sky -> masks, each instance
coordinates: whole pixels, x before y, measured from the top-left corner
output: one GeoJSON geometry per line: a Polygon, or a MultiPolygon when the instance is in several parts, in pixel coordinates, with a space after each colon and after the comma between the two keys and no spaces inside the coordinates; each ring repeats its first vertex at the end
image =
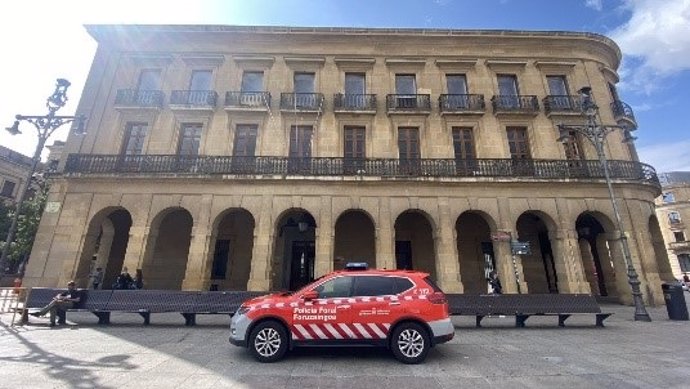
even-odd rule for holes
{"type": "MultiPolygon", "coordinates": [[[[591,32],[603,34],[615,40],[623,52],[623,62],[618,71],[621,78],[618,88],[620,98],[632,106],[638,123],[637,146],[641,160],[654,166],[658,172],[690,170],[690,128],[685,124],[690,101],[690,0],[312,0],[122,0],[112,1],[88,0],[8,0],[0,2],[0,53],[3,59],[0,74],[0,129],[12,125],[15,115],[45,115],[45,99],[53,92],[56,78],[65,78],[73,82],[68,91],[69,101],[59,114],[70,115],[74,114],[97,44],[85,31],[83,24],[203,24],[344,27],[383,27],[533,30],[591,32]]],[[[30,156],[34,153],[37,140],[35,128],[26,122],[19,125],[23,134],[14,136],[0,130],[0,144],[30,156]]],[[[55,132],[48,143],[66,139],[68,125],[55,132]]]]}

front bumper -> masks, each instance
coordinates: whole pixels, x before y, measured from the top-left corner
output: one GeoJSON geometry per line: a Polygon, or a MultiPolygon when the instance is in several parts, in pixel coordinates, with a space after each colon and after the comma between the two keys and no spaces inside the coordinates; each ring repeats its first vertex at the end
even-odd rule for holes
{"type": "Polygon", "coordinates": [[[251,321],[246,314],[236,314],[232,317],[231,321],[229,342],[233,345],[243,347],[247,347],[248,343],[247,337],[249,336],[247,332],[251,321]]]}

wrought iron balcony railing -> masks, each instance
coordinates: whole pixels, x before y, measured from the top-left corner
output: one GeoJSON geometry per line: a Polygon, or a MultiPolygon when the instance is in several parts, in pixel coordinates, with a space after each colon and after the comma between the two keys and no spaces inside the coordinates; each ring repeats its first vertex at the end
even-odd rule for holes
{"type": "Polygon", "coordinates": [[[496,95],[491,98],[494,113],[513,113],[536,114],[539,112],[539,105],[537,96],[531,95],[496,95]]]}
{"type": "Polygon", "coordinates": [[[334,109],[337,111],[358,111],[375,112],[377,107],[377,100],[375,94],[346,94],[338,93],[334,95],[334,109]]]}
{"type": "Polygon", "coordinates": [[[170,105],[182,105],[190,107],[201,107],[212,108],[216,106],[217,98],[218,94],[214,91],[204,90],[175,90],[171,92],[170,101],[170,105]]]}
{"type": "Polygon", "coordinates": [[[225,99],[225,107],[230,108],[243,109],[241,108],[258,109],[270,109],[271,101],[271,94],[268,92],[251,92],[232,91],[226,92],[225,99]]]}
{"type": "Polygon", "coordinates": [[[668,246],[670,250],[675,251],[690,251],[690,241],[682,241],[680,242],[670,242],[668,246]]]}
{"type": "Polygon", "coordinates": [[[617,100],[611,103],[611,107],[615,120],[620,121],[626,121],[635,128],[637,127],[637,123],[632,108],[627,103],[617,100]]]}
{"type": "Polygon", "coordinates": [[[549,95],[542,100],[545,112],[547,115],[554,114],[582,114],[582,105],[580,96],[560,95],[549,95]]]}
{"type": "Polygon", "coordinates": [[[387,112],[414,112],[427,113],[431,111],[430,94],[389,94],[386,98],[387,112]]]}
{"type": "Polygon", "coordinates": [[[669,219],[668,221],[669,227],[670,229],[675,230],[680,230],[685,229],[685,225],[683,221],[679,219],[669,219]]]}
{"type": "MultiPolygon", "coordinates": [[[[222,174],[265,174],[276,175],[293,174],[307,176],[358,176],[391,177],[401,176],[424,177],[522,177],[540,179],[604,179],[604,171],[598,160],[573,161],[567,160],[459,159],[415,159],[411,160],[389,159],[358,159],[335,157],[294,158],[277,156],[240,157],[234,156],[131,155],[70,154],[65,167],[65,173],[101,174],[106,173],[169,173],[222,174]]],[[[660,187],[657,175],[653,167],[639,162],[613,160],[608,162],[612,179],[640,181],[660,187]]]]}
{"type": "Polygon", "coordinates": [[[321,111],[323,107],[324,97],[322,93],[281,93],[280,109],[284,110],[311,111],[321,111]]]}
{"type": "Polygon", "coordinates": [[[441,113],[470,113],[485,112],[485,105],[484,96],[480,94],[442,94],[439,98],[439,105],[441,113]]]}
{"type": "Polygon", "coordinates": [[[153,107],[160,108],[163,106],[164,96],[163,92],[159,90],[146,90],[126,89],[122,89],[117,91],[115,99],[115,105],[121,107],[153,107]]]}

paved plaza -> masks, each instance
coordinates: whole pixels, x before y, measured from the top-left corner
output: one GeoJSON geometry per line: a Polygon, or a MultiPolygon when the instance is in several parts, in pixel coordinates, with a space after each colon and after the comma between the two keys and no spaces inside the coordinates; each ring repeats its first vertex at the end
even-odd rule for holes
{"type": "Polygon", "coordinates": [[[475,329],[473,317],[455,317],[456,336],[451,342],[432,349],[425,364],[412,366],[400,364],[385,350],[368,349],[302,349],[291,352],[284,361],[272,364],[259,364],[252,359],[247,351],[230,345],[227,341],[229,318],[225,316],[199,316],[197,327],[185,327],[183,318],[176,314],[152,315],[152,325],[145,327],[137,314],[113,314],[111,326],[97,326],[95,316],[87,313],[69,314],[67,327],[49,328],[47,319],[32,318],[29,325],[8,327],[10,315],[2,314],[0,326],[0,388],[271,388],[406,388],[423,389],[472,387],[539,388],[673,388],[690,387],[690,321],[668,321],[665,306],[649,308],[653,323],[632,322],[633,307],[605,305],[602,310],[616,313],[606,321],[606,328],[595,328],[593,316],[571,317],[566,328],[557,328],[555,317],[532,317],[527,322],[528,328],[515,329],[512,317],[494,317],[483,320],[484,328],[475,329]]]}

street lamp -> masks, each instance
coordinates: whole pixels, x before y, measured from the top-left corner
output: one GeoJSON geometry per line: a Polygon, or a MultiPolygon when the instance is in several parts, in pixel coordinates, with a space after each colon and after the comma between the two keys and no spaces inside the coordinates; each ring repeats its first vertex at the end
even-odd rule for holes
{"type": "Polygon", "coordinates": [[[12,135],[20,134],[19,125],[21,121],[26,121],[34,125],[37,131],[38,141],[32,160],[30,171],[28,172],[25,184],[19,195],[16,204],[16,208],[5,241],[0,258],[0,275],[5,272],[10,245],[14,240],[20,212],[34,174],[37,166],[41,158],[41,154],[47,140],[53,133],[57,129],[65,124],[73,122],[76,124],[75,133],[84,133],[85,118],[83,115],[77,116],[62,116],[56,115],[56,112],[64,106],[68,99],[66,93],[68,88],[71,84],[67,79],[57,79],[55,90],[52,95],[47,98],[46,105],[49,111],[47,115],[41,116],[32,116],[16,115],[16,119],[12,126],[5,128],[12,135]]]}
{"type": "Polygon", "coordinates": [[[627,268],[627,278],[632,290],[632,295],[635,308],[634,321],[652,321],[645,308],[640,289],[640,282],[633,264],[627,240],[616,199],[614,194],[604,149],[606,138],[611,132],[618,130],[624,131],[624,142],[629,142],[635,139],[630,133],[630,129],[620,126],[601,125],[597,124],[598,107],[593,100],[590,87],[583,87],[578,91],[581,101],[581,108],[587,119],[587,123],[583,126],[558,124],[559,134],[558,140],[565,143],[569,141],[573,132],[580,134],[590,141],[596,150],[599,161],[603,168],[611,202],[613,207],[615,217],[619,234],[619,238],[627,268]]]}

